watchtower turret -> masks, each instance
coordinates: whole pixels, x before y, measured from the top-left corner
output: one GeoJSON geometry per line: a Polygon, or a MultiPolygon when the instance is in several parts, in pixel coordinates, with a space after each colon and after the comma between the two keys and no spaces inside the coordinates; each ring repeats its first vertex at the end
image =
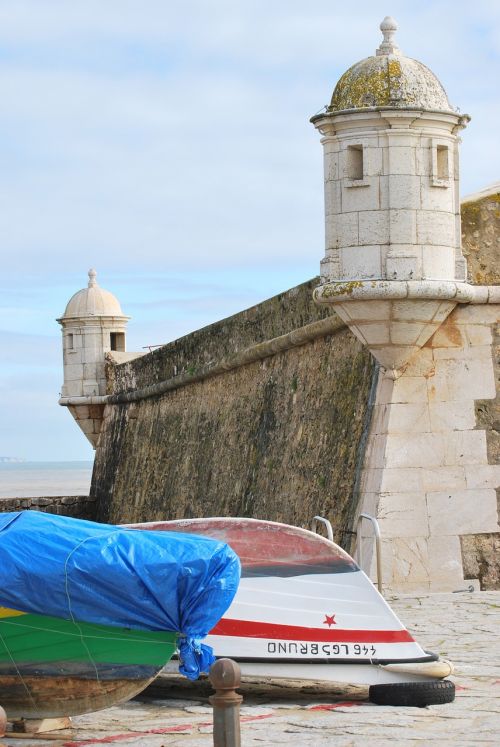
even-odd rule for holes
{"type": "Polygon", "coordinates": [[[454,307],[464,289],[466,266],[462,255],[459,198],[458,133],[470,119],[467,115],[461,116],[450,104],[442,84],[425,65],[402,54],[393,39],[397,26],[392,18],[386,17],[380,26],[384,38],[375,54],[355,64],[344,73],[335,87],[330,105],[311,120],[323,136],[324,155],[326,251],[321,266],[322,284],[314,295],[319,303],[334,304],[337,312],[387,369],[399,369],[438,327],[454,307]],[[365,305],[351,302],[365,300],[365,305]]]}
{"type": "Polygon", "coordinates": [[[56,320],[62,325],[63,348],[64,382],[61,393],[60,404],[69,406],[71,412],[91,442],[95,446],[99,435],[104,405],[98,402],[98,396],[106,394],[105,363],[105,354],[112,351],[126,351],[126,326],[129,318],[123,314],[120,304],[114,295],[97,284],[95,270],[91,269],[88,273],[89,279],[87,287],[75,293],[68,303],[63,316],[56,320]],[[80,405],[78,398],[83,398],[80,405]]]}

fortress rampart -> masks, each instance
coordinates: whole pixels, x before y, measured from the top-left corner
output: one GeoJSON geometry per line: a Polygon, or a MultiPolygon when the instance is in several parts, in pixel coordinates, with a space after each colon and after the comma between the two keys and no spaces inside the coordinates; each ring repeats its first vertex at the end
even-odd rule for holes
{"type": "Polygon", "coordinates": [[[248,310],[185,337],[132,362],[116,366],[108,362],[109,386],[117,400],[122,392],[147,390],[145,396],[133,401],[107,405],[93,473],[92,494],[97,500],[99,520],[132,522],[175,517],[222,515],[259,517],[307,526],[317,513],[332,517],[338,540],[349,547],[365,441],[371,419],[370,396],[376,376],[376,364],[336,315],[317,308],[312,301],[312,290],[317,281],[311,281],[248,310]],[[170,382],[171,390],[151,394],[163,381],[170,382]]]}

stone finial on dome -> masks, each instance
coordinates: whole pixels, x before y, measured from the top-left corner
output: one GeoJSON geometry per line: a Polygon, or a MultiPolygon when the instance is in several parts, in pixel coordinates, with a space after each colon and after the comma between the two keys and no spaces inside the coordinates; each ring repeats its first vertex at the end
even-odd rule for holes
{"type": "Polygon", "coordinates": [[[96,277],[97,274],[95,269],[91,268],[88,272],[89,281],[88,282],[88,288],[97,286],[96,277]]]}
{"type": "Polygon", "coordinates": [[[393,38],[398,28],[397,22],[390,16],[386,16],[380,24],[380,29],[383,35],[383,40],[376,52],[376,56],[389,55],[401,55],[401,51],[394,41],[393,38]]]}

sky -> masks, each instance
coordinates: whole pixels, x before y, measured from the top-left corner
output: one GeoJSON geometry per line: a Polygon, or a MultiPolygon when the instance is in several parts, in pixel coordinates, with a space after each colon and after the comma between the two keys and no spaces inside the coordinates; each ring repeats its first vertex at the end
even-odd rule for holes
{"type": "Polygon", "coordinates": [[[0,456],[16,456],[31,460],[88,460],[94,452],[66,409],[57,404],[63,377],[60,326],[56,323],[71,295],[86,285],[88,268],[96,267],[98,284],[116,294],[129,321],[127,344],[129,350],[165,343],[241,310],[317,275],[324,247],[322,148],[309,118],[327,105],[338,77],[355,62],[372,54],[381,41],[379,22],[390,13],[400,25],[396,40],[404,53],[427,64],[441,80],[452,103],[473,118],[461,137],[461,192],[466,195],[500,180],[498,79],[500,72],[500,2],[413,1],[253,0],[0,0],[0,456]]]}

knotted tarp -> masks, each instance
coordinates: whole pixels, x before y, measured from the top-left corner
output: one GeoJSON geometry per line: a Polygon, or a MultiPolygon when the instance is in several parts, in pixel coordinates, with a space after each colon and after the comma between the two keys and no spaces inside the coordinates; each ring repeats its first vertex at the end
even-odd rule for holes
{"type": "Polygon", "coordinates": [[[212,649],[201,642],[227,610],[238,588],[240,569],[239,557],[223,542],[184,533],[136,530],[33,511],[0,514],[0,605],[25,612],[130,629],[177,632],[182,673],[195,680],[201,671],[207,671],[214,659],[212,649]]]}

